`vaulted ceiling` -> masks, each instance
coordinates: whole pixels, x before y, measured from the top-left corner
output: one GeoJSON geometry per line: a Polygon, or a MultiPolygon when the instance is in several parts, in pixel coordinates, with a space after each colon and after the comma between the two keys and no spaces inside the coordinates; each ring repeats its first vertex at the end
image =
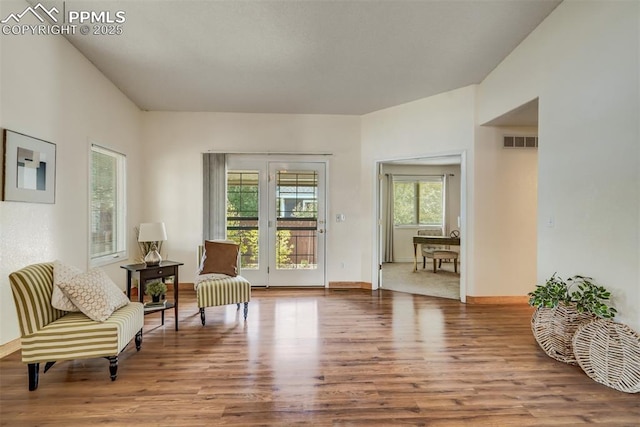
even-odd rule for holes
{"type": "Polygon", "coordinates": [[[142,110],[277,113],[363,114],[480,82],[561,2],[554,0],[304,1],[144,1],[40,1],[45,6],[55,5],[64,11],[76,10],[126,12],[121,35],[82,35],[79,31],[66,37],[142,110]]]}

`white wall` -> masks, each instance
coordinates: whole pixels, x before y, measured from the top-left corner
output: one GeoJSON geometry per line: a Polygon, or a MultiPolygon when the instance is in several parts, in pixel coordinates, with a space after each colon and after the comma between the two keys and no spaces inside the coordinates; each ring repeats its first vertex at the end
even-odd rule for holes
{"type": "Polygon", "coordinates": [[[503,148],[503,135],[537,135],[537,128],[500,128],[478,126],[476,130],[475,159],[475,197],[476,203],[473,209],[476,234],[474,253],[476,262],[475,289],[473,296],[524,296],[537,281],[537,150],[528,148],[503,148]]]}
{"type": "Polygon", "coordinates": [[[168,237],[163,250],[172,259],[186,263],[181,269],[181,282],[193,282],[196,267],[195,256],[196,246],[202,242],[202,153],[209,151],[239,153],[330,153],[328,172],[327,281],[360,281],[360,267],[361,248],[357,231],[360,215],[358,200],[360,196],[360,118],[356,116],[216,113],[175,113],[149,112],[143,114],[144,144],[144,157],[143,174],[145,181],[143,216],[144,221],[165,221],[168,237]],[[335,223],[335,213],[345,213],[346,222],[335,223]]]}
{"type": "MultiPolygon", "coordinates": [[[[127,154],[129,166],[129,218],[137,222],[140,178],[135,167],[139,160],[139,110],[61,36],[11,36],[1,35],[0,40],[0,112],[0,127],[22,133],[54,143],[57,147],[56,204],[0,202],[0,306],[1,310],[0,345],[19,337],[19,329],[8,278],[11,272],[33,263],[51,261],[59,259],[84,269],[88,268],[88,173],[89,139],[127,154]]],[[[0,16],[23,10],[27,5],[26,1],[7,2],[3,0],[0,9],[0,16]]],[[[126,276],[117,264],[104,268],[111,278],[124,289],[126,276]]]]}
{"type": "Polygon", "coordinates": [[[478,106],[479,123],[483,123],[538,96],[539,100],[538,217],[537,282],[541,282],[555,272],[564,277],[576,274],[590,275],[599,283],[612,290],[613,300],[619,311],[619,319],[640,331],[640,130],[639,126],[640,108],[639,29],[640,3],[636,1],[565,1],[511,54],[487,78],[479,87],[478,106]],[[554,227],[547,227],[548,220],[553,219],[554,227]]]}
{"type": "MultiPolygon", "coordinates": [[[[460,153],[465,151],[468,165],[467,173],[472,174],[473,168],[475,86],[470,86],[431,97],[368,114],[362,117],[362,166],[360,203],[362,211],[360,229],[362,246],[371,248],[375,247],[375,214],[375,166],[377,161],[460,153]]],[[[372,281],[372,249],[362,253],[362,277],[367,281],[372,281]]],[[[473,224],[467,221],[466,228],[463,222],[462,234],[466,237],[467,246],[473,241],[473,224]]],[[[468,191],[466,203],[471,206],[474,182],[468,179],[466,183],[468,191]]],[[[472,278],[472,256],[462,273],[472,278]]]]}

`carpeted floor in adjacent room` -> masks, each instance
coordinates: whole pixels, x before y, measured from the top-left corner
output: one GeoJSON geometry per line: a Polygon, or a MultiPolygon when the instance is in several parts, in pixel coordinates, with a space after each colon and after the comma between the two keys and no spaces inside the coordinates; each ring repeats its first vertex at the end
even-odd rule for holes
{"type": "Polygon", "coordinates": [[[441,268],[435,274],[432,269],[432,264],[427,263],[427,269],[422,269],[422,262],[419,263],[417,272],[413,273],[413,263],[394,263],[384,263],[382,270],[382,288],[384,289],[423,295],[460,300],[460,273],[454,273],[454,267],[453,263],[443,263],[441,268]]]}

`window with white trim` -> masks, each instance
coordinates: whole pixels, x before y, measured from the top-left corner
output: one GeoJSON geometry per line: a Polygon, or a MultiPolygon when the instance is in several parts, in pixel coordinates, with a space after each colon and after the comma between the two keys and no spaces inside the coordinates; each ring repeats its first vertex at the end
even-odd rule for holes
{"type": "Polygon", "coordinates": [[[425,176],[421,177],[413,176],[394,176],[393,179],[394,226],[432,226],[442,228],[444,223],[444,191],[443,178],[440,176],[425,176]]]}
{"type": "Polygon", "coordinates": [[[123,154],[95,145],[91,145],[90,156],[90,183],[89,188],[90,210],[90,238],[89,247],[90,263],[92,267],[103,265],[127,258],[126,241],[126,158],[123,154]]]}

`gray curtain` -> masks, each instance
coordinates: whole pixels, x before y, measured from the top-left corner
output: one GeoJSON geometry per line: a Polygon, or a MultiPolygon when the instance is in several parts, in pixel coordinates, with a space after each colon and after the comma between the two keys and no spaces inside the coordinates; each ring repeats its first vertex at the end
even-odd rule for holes
{"type": "Polygon", "coordinates": [[[443,234],[448,237],[451,230],[450,231],[449,210],[450,212],[449,181],[449,174],[444,174],[442,177],[443,193],[444,197],[443,206],[443,211],[444,215],[443,222],[443,234]]]}
{"type": "Polygon", "coordinates": [[[226,239],[226,154],[216,153],[203,153],[203,240],[226,239]]]}
{"type": "Polygon", "coordinates": [[[391,174],[386,174],[385,177],[384,182],[386,186],[384,194],[384,210],[385,218],[384,225],[385,223],[384,238],[385,243],[384,246],[384,262],[393,262],[393,255],[394,219],[393,213],[394,211],[393,176],[391,174]]]}

